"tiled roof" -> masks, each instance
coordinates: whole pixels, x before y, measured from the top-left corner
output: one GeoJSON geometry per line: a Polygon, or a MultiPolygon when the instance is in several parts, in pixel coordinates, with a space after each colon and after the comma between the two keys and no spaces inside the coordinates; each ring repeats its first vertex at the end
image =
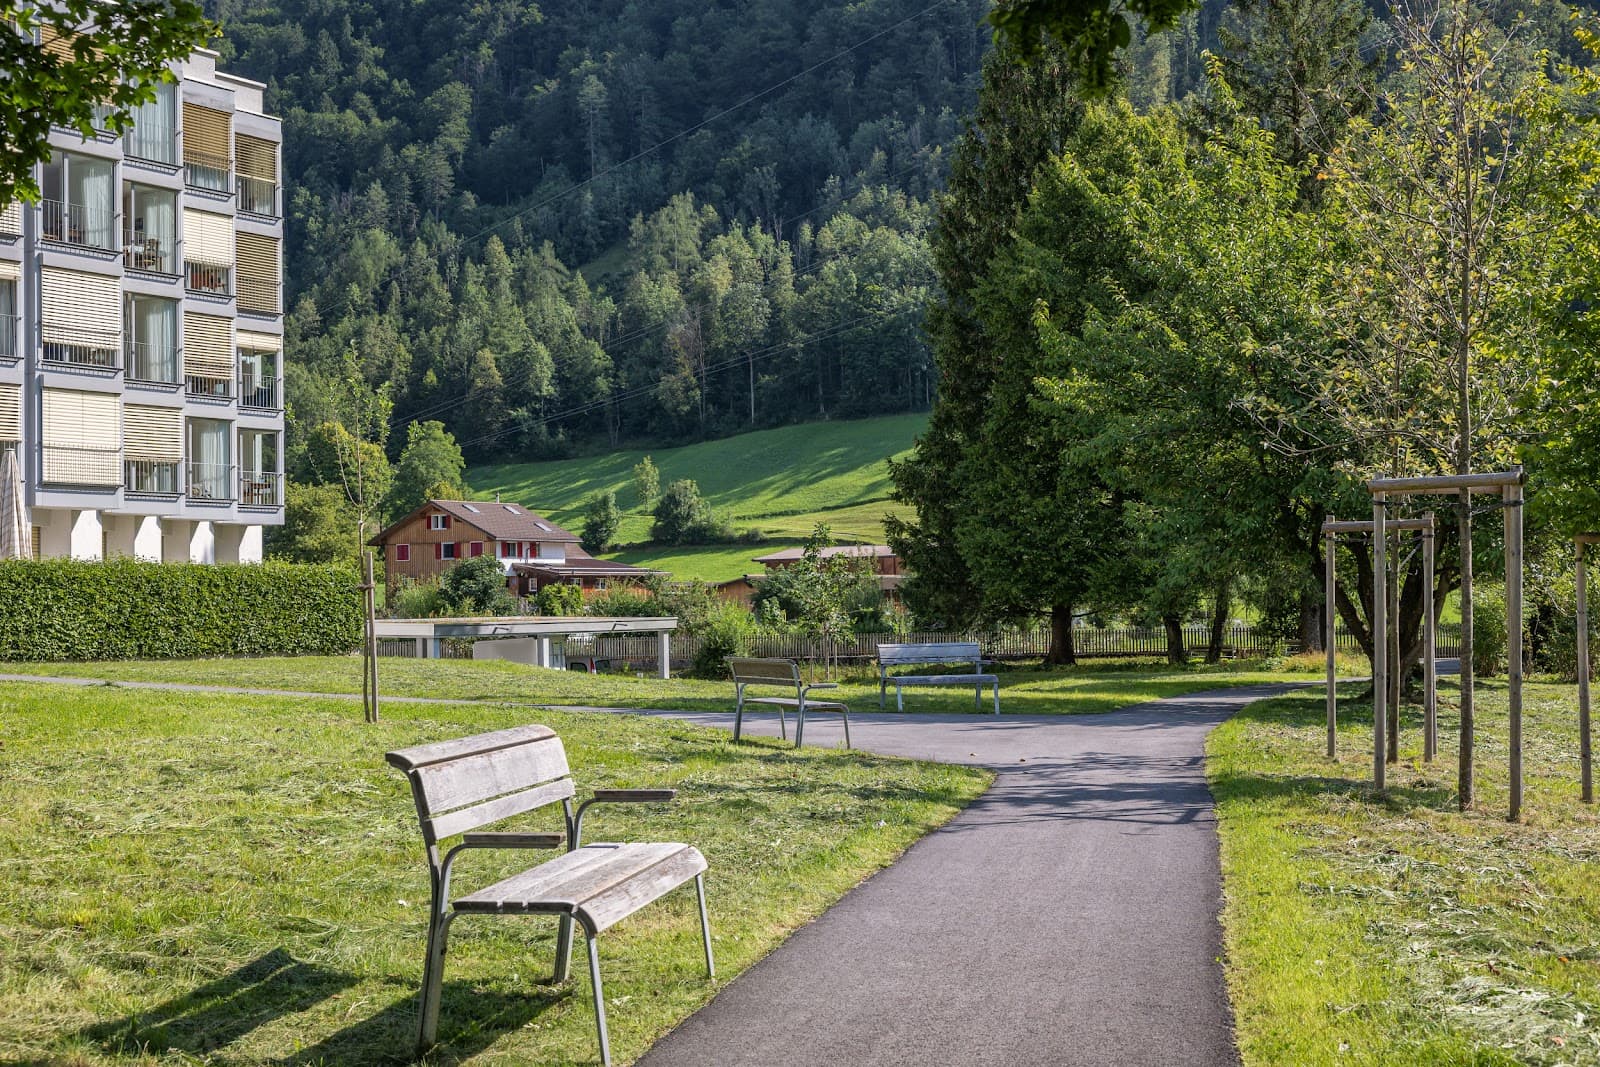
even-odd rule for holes
{"type": "Polygon", "coordinates": [[[560,542],[576,544],[580,538],[519,504],[491,501],[431,500],[380,532],[369,543],[375,545],[384,543],[390,533],[422,512],[431,508],[446,512],[459,521],[477,528],[491,539],[555,543],[560,542]]]}
{"type": "Polygon", "coordinates": [[[568,553],[565,561],[541,560],[518,561],[512,565],[513,572],[526,575],[543,574],[559,577],[627,577],[641,578],[650,575],[662,574],[666,572],[641,568],[617,561],[597,559],[581,553],[568,553]]]}
{"type": "MultiPolygon", "coordinates": [[[[877,558],[895,555],[889,546],[877,545],[842,545],[824,547],[819,551],[823,559],[839,556],[877,558]]],[[[792,547],[759,557],[754,557],[754,562],[766,564],[772,563],[795,562],[804,557],[804,547],[792,547]]]]}

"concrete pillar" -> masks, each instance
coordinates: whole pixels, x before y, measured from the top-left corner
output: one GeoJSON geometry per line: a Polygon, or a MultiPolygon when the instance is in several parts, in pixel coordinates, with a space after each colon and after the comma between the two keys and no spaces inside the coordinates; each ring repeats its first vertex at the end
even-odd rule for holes
{"type": "Polygon", "coordinates": [[[213,524],[214,562],[232,564],[241,562],[240,555],[240,548],[244,527],[236,524],[213,524]]]}
{"type": "Polygon", "coordinates": [[[536,662],[538,666],[548,668],[552,666],[551,645],[551,639],[547,636],[539,636],[538,641],[536,662]]]}
{"type": "Polygon", "coordinates": [[[86,510],[72,513],[70,536],[70,556],[76,560],[99,560],[103,558],[103,528],[98,511],[86,510]]]}
{"type": "Polygon", "coordinates": [[[131,554],[137,559],[159,562],[163,557],[163,536],[161,519],[154,516],[142,516],[135,519],[135,529],[131,554]]]}
{"type": "Polygon", "coordinates": [[[238,562],[253,564],[261,563],[264,558],[264,549],[263,542],[264,528],[259,525],[248,525],[241,528],[242,533],[238,550],[238,562]]]}
{"type": "Polygon", "coordinates": [[[669,679],[671,675],[670,650],[671,631],[658,631],[658,677],[662,679],[669,679]]]}
{"type": "Polygon", "coordinates": [[[35,509],[32,516],[33,521],[40,529],[40,554],[43,559],[60,558],[70,558],[72,554],[72,513],[61,509],[35,509]]]}
{"type": "Polygon", "coordinates": [[[161,519],[162,538],[161,561],[169,563],[180,563],[189,562],[191,528],[194,524],[190,520],[176,519],[161,519]]]}
{"type": "Polygon", "coordinates": [[[126,558],[135,556],[135,542],[139,526],[139,517],[126,515],[109,515],[104,517],[105,543],[107,557],[122,557],[126,558]]]}
{"type": "Polygon", "coordinates": [[[199,564],[211,564],[217,562],[216,553],[216,540],[213,523],[206,521],[194,522],[189,538],[188,551],[188,561],[199,564]]]}

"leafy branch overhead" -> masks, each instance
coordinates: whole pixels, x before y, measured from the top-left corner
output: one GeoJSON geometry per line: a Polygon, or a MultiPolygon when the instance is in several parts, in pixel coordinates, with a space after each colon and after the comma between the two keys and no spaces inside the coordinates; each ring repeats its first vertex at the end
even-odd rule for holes
{"type": "Polygon", "coordinates": [[[216,30],[196,0],[121,0],[115,5],[93,3],[89,0],[61,0],[46,6],[0,0],[0,21],[21,31],[0,36],[0,139],[0,205],[19,199],[35,200],[40,194],[32,175],[33,167],[47,159],[50,127],[64,127],[91,138],[98,129],[118,134],[128,127],[132,109],[155,98],[157,85],[173,79],[166,65],[189,55],[193,48],[204,45],[216,30]],[[35,44],[36,33],[46,47],[35,44]]]}
{"type": "Polygon", "coordinates": [[[994,9],[988,17],[999,36],[1026,58],[1037,58],[1044,40],[1052,41],[1061,51],[1086,95],[1104,95],[1116,81],[1117,53],[1132,44],[1132,22],[1137,19],[1148,33],[1172,29],[1184,14],[1200,5],[1192,0],[1016,0],[994,9]]]}

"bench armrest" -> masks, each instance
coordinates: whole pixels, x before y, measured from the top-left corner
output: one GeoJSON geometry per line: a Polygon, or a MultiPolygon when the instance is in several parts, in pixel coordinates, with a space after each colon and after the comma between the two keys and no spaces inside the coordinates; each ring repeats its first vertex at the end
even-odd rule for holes
{"type": "Polygon", "coordinates": [[[593,805],[601,803],[636,803],[667,802],[675,799],[678,790],[667,788],[642,788],[638,789],[597,789],[593,796],[579,805],[573,818],[569,851],[581,847],[582,823],[587,810],[593,805]]]}
{"type": "Polygon", "coordinates": [[[470,832],[463,835],[462,847],[474,848],[555,849],[565,842],[566,834],[559,832],[470,832]]]}
{"type": "Polygon", "coordinates": [[[839,683],[829,682],[822,682],[820,683],[813,683],[802,686],[801,690],[802,694],[808,693],[814,690],[835,689],[839,687],[839,683]]]}

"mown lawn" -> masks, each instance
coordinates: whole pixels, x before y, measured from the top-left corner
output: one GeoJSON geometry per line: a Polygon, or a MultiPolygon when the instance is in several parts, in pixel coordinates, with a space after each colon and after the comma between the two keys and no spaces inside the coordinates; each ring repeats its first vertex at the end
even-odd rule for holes
{"type": "Polygon", "coordinates": [[[1420,762],[1420,724],[1415,708],[1402,736],[1404,760],[1389,772],[1390,794],[1382,800],[1370,792],[1371,704],[1343,706],[1338,761],[1324,759],[1324,711],[1320,689],[1252,705],[1212,734],[1209,767],[1218,810],[1223,853],[1227,970],[1241,1048],[1247,1065],[1395,1064],[1600,1064],[1600,814],[1578,802],[1575,688],[1545,683],[1527,688],[1525,714],[1525,823],[1506,823],[1506,706],[1504,682],[1479,683],[1478,809],[1463,816],[1456,811],[1456,691],[1447,682],[1442,692],[1440,758],[1430,766],[1420,762]]]}
{"type": "MultiPolygon", "coordinates": [[[[672,806],[600,808],[591,817],[596,838],[685,840],[703,849],[721,985],[987,788],[984,772],[756,740],[735,747],[725,733],[663,720],[490,705],[390,705],[381,724],[366,725],[348,701],[228,696],[11,683],[0,685],[0,850],[6,906],[0,913],[0,1061],[42,1064],[362,1064],[410,1059],[428,888],[415,812],[403,778],[383,764],[386,750],[535,720],[561,733],[585,794],[595,787],[671,785],[681,792],[672,806]]],[[[555,923],[534,918],[458,922],[447,969],[439,1050],[428,1062],[555,1065],[598,1062],[586,971],[560,987],[548,986],[555,923]]],[[[703,973],[692,891],[653,906],[604,935],[601,942],[613,1046],[627,1063],[714,994],[703,973]]],[[[518,863],[474,852],[457,867],[459,887],[488,883],[518,863]]],[[[553,830],[557,823],[530,817],[515,824],[553,830]]]]}
{"type": "MultiPolygon", "coordinates": [[[[380,660],[380,692],[433,699],[510,702],[544,706],[610,706],[642,709],[733,710],[732,683],[682,678],[668,680],[550,670],[496,661],[387,659],[380,660]]],[[[1242,661],[1211,667],[1170,668],[1147,661],[1091,661],[1074,668],[1043,670],[1036,667],[1000,665],[1002,714],[1080,714],[1101,712],[1145,701],[1209,689],[1320,676],[1320,667],[1298,660],[1287,665],[1242,661]]],[[[169,682],[329,693],[360,693],[360,659],[353,657],[268,658],[80,663],[0,663],[0,673],[73,676],[118,681],[169,682]]],[[[972,690],[955,687],[907,688],[906,713],[971,713],[974,709],[972,690]]],[[[854,711],[877,711],[879,694],[875,671],[858,669],[846,675],[841,689],[829,697],[846,701],[854,711]]],[[[889,689],[887,707],[893,709],[893,689],[889,689]]]]}

